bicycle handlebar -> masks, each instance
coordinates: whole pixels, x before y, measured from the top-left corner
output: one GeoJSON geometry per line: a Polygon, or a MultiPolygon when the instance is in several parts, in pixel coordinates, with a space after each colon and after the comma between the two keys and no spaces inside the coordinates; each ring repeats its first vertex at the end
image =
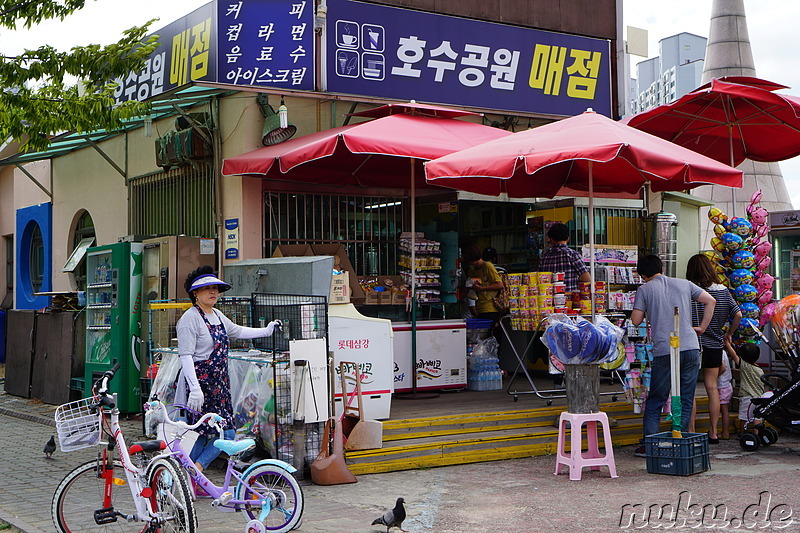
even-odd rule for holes
{"type": "Polygon", "coordinates": [[[224,438],[224,430],[222,426],[223,418],[216,413],[205,413],[195,424],[191,424],[181,421],[177,421],[170,419],[165,405],[159,400],[148,401],[149,409],[157,413],[158,421],[183,430],[193,430],[206,423],[210,426],[218,431],[220,438],[224,438]]]}
{"type": "Polygon", "coordinates": [[[99,396],[98,402],[93,406],[95,407],[106,406],[104,407],[114,408],[115,404],[112,398],[109,397],[108,388],[108,384],[122,365],[114,358],[112,368],[104,372],[100,378],[94,383],[93,388],[95,395],[99,396]]]}

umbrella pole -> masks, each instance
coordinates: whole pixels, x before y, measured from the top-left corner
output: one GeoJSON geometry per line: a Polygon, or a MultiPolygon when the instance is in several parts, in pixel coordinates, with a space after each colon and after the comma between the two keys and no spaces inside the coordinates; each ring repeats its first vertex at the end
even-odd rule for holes
{"type": "MultiPolygon", "coordinates": [[[[734,152],[733,147],[732,128],[732,124],[729,122],[727,126],[728,130],[729,143],[730,165],[732,167],[734,167],[734,152]]],[[[731,186],[731,218],[736,217],[736,199],[735,188],[731,186]]]]}
{"type": "Polygon", "coordinates": [[[588,181],[589,193],[589,202],[588,213],[589,217],[588,226],[589,235],[590,257],[590,283],[591,305],[591,315],[593,323],[595,318],[595,247],[594,208],[593,185],[593,161],[589,160],[588,165],[589,177],[588,181]]]}
{"type": "Polygon", "coordinates": [[[428,399],[440,396],[435,393],[417,393],[417,310],[416,287],[416,259],[415,255],[416,241],[415,222],[416,218],[415,171],[415,160],[410,157],[410,168],[411,184],[410,188],[411,212],[411,254],[410,259],[411,263],[410,270],[411,274],[410,293],[411,315],[411,381],[412,389],[411,393],[395,395],[397,399],[428,399]]]}
{"type": "Polygon", "coordinates": [[[680,382],[680,340],[679,307],[674,307],[674,329],[670,337],[670,357],[671,391],[672,438],[682,438],[682,412],[680,382]]]}

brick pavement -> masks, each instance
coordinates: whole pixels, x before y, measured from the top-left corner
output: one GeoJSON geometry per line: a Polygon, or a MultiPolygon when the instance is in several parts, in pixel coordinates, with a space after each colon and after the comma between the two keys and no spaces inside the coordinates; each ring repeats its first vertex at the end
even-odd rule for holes
{"type": "MultiPolygon", "coordinates": [[[[386,531],[369,524],[401,495],[406,499],[409,516],[403,527],[412,532],[458,533],[491,531],[500,533],[585,531],[603,533],[627,530],[619,526],[623,505],[676,505],[690,495],[693,504],[726,506],[730,518],[739,518],[748,510],[773,509],[771,524],[763,521],[750,528],[715,527],[727,531],[797,531],[800,527],[800,438],[783,435],[778,443],[753,453],[743,453],[734,440],[712,447],[711,471],[688,478],[647,474],[644,460],[633,457],[631,446],[615,449],[619,479],[610,479],[605,470],[584,473],[583,481],[570,481],[567,475],[553,476],[554,457],[541,457],[411,471],[359,476],[357,484],[327,487],[304,485],[306,507],[299,533],[340,531],[363,533],[386,531]],[[792,526],[783,529],[776,521],[778,512],[792,511],[792,526]]],[[[55,429],[49,424],[53,407],[36,404],[0,393],[0,517],[27,532],[53,531],[50,516],[50,499],[58,482],[68,470],[94,456],[94,449],[82,450],[66,454],[57,451],[52,460],[45,459],[41,448],[55,429]]],[[[240,515],[218,512],[202,499],[197,505],[201,532],[242,532],[245,521],[240,515]]],[[[124,426],[129,435],[137,432],[139,421],[127,421],[124,426]]],[[[689,526],[670,528],[675,531],[697,531],[689,526]]],[[[665,528],[661,528],[637,527],[638,531],[655,531],[665,528]]]]}

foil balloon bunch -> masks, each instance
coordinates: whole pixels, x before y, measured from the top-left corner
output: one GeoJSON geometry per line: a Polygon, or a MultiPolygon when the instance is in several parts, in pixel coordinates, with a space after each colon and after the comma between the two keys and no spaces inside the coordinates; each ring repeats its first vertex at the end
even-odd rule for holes
{"type": "Polygon", "coordinates": [[[743,318],[734,336],[737,342],[761,342],[756,329],[770,321],[775,311],[772,288],[775,278],[769,274],[772,245],[767,238],[769,227],[767,223],[768,211],[759,205],[762,194],[760,190],[754,193],[746,210],[746,217],[735,217],[729,220],[726,214],[714,206],[709,210],[708,217],[714,224],[715,237],[711,239],[711,247],[715,252],[710,256],[722,281],[730,290],[740,306],[743,318]]]}

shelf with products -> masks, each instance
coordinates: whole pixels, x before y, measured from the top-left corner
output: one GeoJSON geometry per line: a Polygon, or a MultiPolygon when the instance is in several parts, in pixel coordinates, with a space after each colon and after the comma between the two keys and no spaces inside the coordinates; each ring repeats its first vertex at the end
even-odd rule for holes
{"type": "MultiPolygon", "coordinates": [[[[417,232],[415,236],[414,249],[414,276],[415,296],[418,303],[424,304],[441,303],[441,298],[441,246],[440,242],[425,238],[424,233],[417,232]]],[[[398,258],[399,272],[404,284],[412,285],[411,258],[411,252],[412,246],[410,233],[403,233],[399,245],[400,254],[398,258]]]]}

